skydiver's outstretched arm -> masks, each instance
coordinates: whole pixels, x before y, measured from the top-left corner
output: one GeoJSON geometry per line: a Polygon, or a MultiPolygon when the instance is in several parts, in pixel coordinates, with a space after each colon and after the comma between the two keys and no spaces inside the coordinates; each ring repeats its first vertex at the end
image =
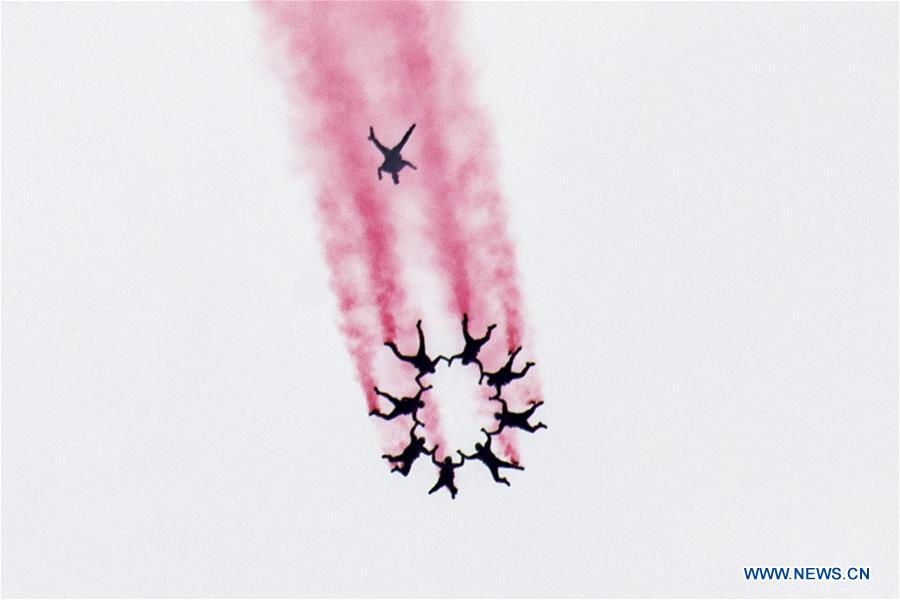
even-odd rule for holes
{"type": "Polygon", "coordinates": [[[454,467],[456,468],[461,467],[464,463],[466,459],[463,455],[459,463],[453,463],[454,467]]]}
{"type": "Polygon", "coordinates": [[[407,142],[416,126],[414,123],[404,135],[399,144],[394,149],[399,153],[407,142]]]}
{"type": "Polygon", "coordinates": [[[481,430],[486,436],[486,441],[483,447],[487,450],[490,450],[491,446],[492,438],[491,434],[484,428],[481,428],[481,430]]]}
{"type": "Polygon", "coordinates": [[[386,155],[391,151],[379,142],[374,133],[374,129],[370,126],[370,130],[369,134],[368,139],[372,141],[383,155],[386,155]]]}
{"type": "Polygon", "coordinates": [[[449,358],[442,355],[438,355],[434,360],[434,364],[436,365],[440,360],[443,360],[447,362],[448,366],[452,365],[452,360],[457,357],[456,356],[449,358]]]}
{"type": "Polygon", "coordinates": [[[461,450],[457,450],[457,453],[464,459],[474,459],[477,455],[478,454],[468,455],[464,454],[461,450]]]}
{"type": "Polygon", "coordinates": [[[497,458],[497,463],[498,467],[502,467],[511,468],[517,470],[524,470],[524,467],[520,465],[502,460],[502,459],[497,458]]]}
{"type": "Polygon", "coordinates": [[[436,450],[438,449],[439,445],[440,444],[436,444],[432,449],[431,453],[426,452],[426,454],[430,454],[431,461],[435,464],[435,465],[440,467],[440,462],[436,460],[436,450]]]}
{"type": "Polygon", "coordinates": [[[521,345],[513,351],[509,352],[509,357],[507,363],[502,367],[511,371],[516,357],[522,349],[521,345]]]}
{"type": "Polygon", "coordinates": [[[502,407],[502,412],[504,413],[508,413],[508,404],[503,398],[499,396],[495,396],[488,399],[491,400],[496,401],[501,403],[502,407]]]}
{"type": "Polygon", "coordinates": [[[464,313],[462,321],[462,327],[464,339],[468,342],[468,341],[473,340],[471,336],[468,329],[468,323],[469,321],[467,313],[464,313]]]}
{"type": "Polygon", "coordinates": [[[524,430],[530,433],[533,433],[540,429],[548,428],[544,423],[540,422],[535,425],[532,425],[526,422],[527,427],[523,427],[524,430]]]}
{"type": "Polygon", "coordinates": [[[503,430],[505,426],[505,424],[502,420],[498,420],[498,424],[497,429],[491,432],[488,433],[491,435],[495,435],[500,434],[503,430]]]}

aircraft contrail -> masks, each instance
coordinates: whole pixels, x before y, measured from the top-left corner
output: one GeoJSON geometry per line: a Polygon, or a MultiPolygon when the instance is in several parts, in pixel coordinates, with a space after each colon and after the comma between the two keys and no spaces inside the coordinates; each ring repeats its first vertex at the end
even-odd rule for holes
{"type": "MultiPolygon", "coordinates": [[[[378,362],[385,339],[396,340],[399,347],[414,349],[417,340],[414,325],[426,304],[422,282],[410,280],[416,262],[424,260],[440,282],[444,299],[440,314],[424,314],[426,328],[439,318],[445,327],[458,331],[461,314],[470,314],[472,331],[482,331],[489,323],[498,323],[497,333],[482,356],[485,367],[501,367],[509,351],[522,344],[526,334],[513,245],[507,233],[506,215],[498,182],[495,144],[486,114],[476,105],[470,68],[457,44],[457,8],[450,3],[375,2],[263,2],[258,5],[265,17],[265,36],[273,45],[273,58],[289,89],[297,138],[307,170],[314,176],[324,252],[341,313],[341,326],[370,410],[378,404],[371,388],[386,378],[400,384],[401,373],[387,373],[378,362]],[[414,122],[419,125],[404,152],[419,168],[405,172],[399,186],[376,178],[379,155],[365,137],[373,124],[388,147],[414,122]]],[[[519,407],[540,394],[535,378],[506,400],[519,407]]],[[[497,437],[507,457],[519,460],[513,432],[505,431],[497,437]]],[[[431,440],[442,439],[436,413],[426,419],[431,440]]],[[[402,425],[385,425],[394,428],[393,445],[407,437],[402,425]]]]}

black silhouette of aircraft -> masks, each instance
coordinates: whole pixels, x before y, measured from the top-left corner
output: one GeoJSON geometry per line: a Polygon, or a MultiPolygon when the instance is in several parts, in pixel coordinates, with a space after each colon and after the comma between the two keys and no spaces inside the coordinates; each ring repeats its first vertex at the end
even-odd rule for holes
{"type": "Polygon", "coordinates": [[[390,173],[392,179],[395,185],[399,183],[399,172],[405,167],[409,167],[415,170],[418,168],[408,161],[404,160],[401,156],[402,149],[409,139],[416,125],[414,123],[405,134],[399,143],[394,147],[389,149],[379,142],[375,135],[374,130],[371,125],[368,139],[372,141],[382,154],[384,158],[383,163],[377,168],[378,179],[382,180],[382,172],[390,173]]]}

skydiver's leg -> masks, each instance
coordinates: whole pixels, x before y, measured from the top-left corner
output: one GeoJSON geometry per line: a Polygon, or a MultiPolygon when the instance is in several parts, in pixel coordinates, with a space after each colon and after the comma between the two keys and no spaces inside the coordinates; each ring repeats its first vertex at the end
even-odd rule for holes
{"type": "Polygon", "coordinates": [[[519,428],[524,430],[530,433],[533,433],[540,429],[547,428],[547,426],[541,422],[535,425],[531,425],[529,422],[525,422],[521,424],[520,423],[519,428]]]}
{"type": "Polygon", "coordinates": [[[447,487],[451,494],[451,499],[454,499],[458,492],[458,490],[454,483],[449,483],[448,482],[447,487]]]}
{"type": "Polygon", "coordinates": [[[392,420],[401,414],[402,414],[397,407],[393,407],[395,408],[388,414],[382,413],[378,410],[374,410],[370,412],[370,416],[376,416],[381,418],[385,420],[392,420]]]}
{"type": "Polygon", "coordinates": [[[500,475],[498,466],[494,465],[487,465],[490,470],[493,478],[495,482],[502,483],[508,486],[511,486],[508,480],[500,475]]]}
{"type": "Polygon", "coordinates": [[[398,152],[402,149],[409,139],[416,125],[414,123],[404,135],[397,147],[398,152]]]}
{"type": "Polygon", "coordinates": [[[382,170],[380,167],[377,169],[377,173],[379,181],[382,180],[382,170]]]}
{"type": "Polygon", "coordinates": [[[393,352],[397,358],[403,361],[410,362],[416,357],[412,356],[402,355],[394,342],[388,341],[390,342],[385,342],[385,346],[389,347],[393,352]]]}
{"type": "Polygon", "coordinates": [[[429,495],[435,492],[445,485],[444,482],[439,479],[434,486],[430,489],[428,493],[429,495]]]}
{"type": "Polygon", "coordinates": [[[374,133],[374,130],[371,126],[369,134],[368,139],[371,140],[383,155],[386,155],[391,151],[383,145],[377,138],[374,133]]]}
{"type": "Polygon", "coordinates": [[[397,172],[391,172],[391,176],[393,181],[395,185],[399,184],[399,177],[397,172]]]}
{"type": "Polygon", "coordinates": [[[502,468],[508,468],[518,470],[524,470],[523,466],[504,461],[501,459],[497,459],[497,469],[502,468]]]}
{"type": "Polygon", "coordinates": [[[413,169],[413,170],[417,170],[417,167],[409,161],[403,160],[401,162],[403,166],[407,166],[413,169]]]}

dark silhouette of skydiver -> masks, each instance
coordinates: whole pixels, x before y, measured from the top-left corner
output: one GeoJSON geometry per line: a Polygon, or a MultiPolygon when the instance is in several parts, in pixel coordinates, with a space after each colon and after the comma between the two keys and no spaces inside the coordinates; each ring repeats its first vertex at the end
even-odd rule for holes
{"type": "Polygon", "coordinates": [[[475,443],[475,453],[472,455],[466,455],[461,451],[457,451],[463,458],[479,460],[485,464],[490,471],[495,482],[511,485],[506,478],[500,476],[499,471],[500,468],[509,468],[519,470],[524,470],[524,467],[513,463],[507,462],[497,457],[491,450],[491,435],[483,427],[481,432],[485,433],[487,440],[485,444],[475,443]]]}
{"type": "Polygon", "coordinates": [[[506,427],[517,428],[533,433],[539,429],[548,427],[544,423],[540,422],[536,425],[531,425],[528,421],[538,407],[542,405],[543,401],[537,402],[531,401],[532,406],[524,412],[517,413],[509,411],[507,402],[498,396],[492,399],[502,404],[501,412],[494,413],[494,417],[498,420],[498,429],[490,434],[493,435],[499,433],[506,427]]]}
{"type": "Polygon", "coordinates": [[[479,383],[486,378],[488,385],[496,387],[498,397],[500,394],[500,388],[514,380],[524,377],[528,371],[535,364],[532,362],[527,362],[523,370],[517,373],[513,371],[513,363],[517,354],[522,350],[521,346],[515,350],[509,353],[509,358],[506,364],[495,372],[483,372],[481,377],[479,383]]]}
{"type": "Polygon", "coordinates": [[[460,358],[463,365],[467,365],[472,363],[476,363],[483,374],[483,366],[477,357],[480,350],[487,342],[490,339],[492,331],[496,326],[496,324],[489,325],[484,336],[480,338],[473,338],[470,334],[468,328],[468,315],[464,312],[462,323],[463,334],[465,342],[463,350],[458,354],[453,356],[450,360],[460,358]]]}
{"type": "Polygon", "coordinates": [[[418,320],[416,325],[418,333],[419,343],[418,350],[415,355],[402,355],[393,341],[386,341],[385,346],[389,347],[400,360],[407,362],[413,365],[419,372],[416,380],[426,374],[435,372],[435,365],[438,359],[432,359],[428,357],[425,347],[425,340],[421,325],[422,321],[418,320]]]}
{"type": "Polygon", "coordinates": [[[414,123],[405,134],[401,140],[397,145],[390,149],[381,144],[375,135],[374,130],[371,125],[368,139],[372,141],[382,154],[384,158],[383,163],[377,168],[378,179],[382,180],[382,172],[389,172],[395,185],[399,183],[399,172],[405,167],[409,167],[416,170],[416,166],[402,158],[400,152],[409,139],[416,125],[414,123]]]}
{"type": "Polygon", "coordinates": [[[409,473],[413,462],[422,454],[433,455],[434,449],[428,451],[425,447],[426,440],[417,436],[414,431],[418,425],[414,424],[410,431],[410,443],[397,455],[393,455],[385,454],[381,457],[392,463],[400,463],[402,464],[392,466],[391,472],[400,472],[405,478],[409,473]]]}
{"type": "Polygon", "coordinates": [[[380,390],[376,386],[374,390],[376,394],[388,400],[393,406],[391,412],[386,414],[381,412],[378,408],[373,409],[369,414],[371,416],[377,416],[387,420],[391,420],[402,415],[411,415],[415,423],[421,425],[425,425],[417,417],[417,411],[421,408],[425,408],[425,403],[421,399],[421,394],[433,386],[421,387],[414,397],[407,397],[397,398],[380,390]]]}
{"type": "Polygon", "coordinates": [[[460,463],[454,463],[450,455],[445,456],[443,460],[439,462],[435,459],[437,449],[440,445],[435,445],[431,457],[432,462],[439,468],[439,475],[436,483],[427,493],[432,494],[442,487],[446,487],[454,500],[458,490],[455,484],[455,470],[464,464],[466,458],[461,458],[460,463]]]}

